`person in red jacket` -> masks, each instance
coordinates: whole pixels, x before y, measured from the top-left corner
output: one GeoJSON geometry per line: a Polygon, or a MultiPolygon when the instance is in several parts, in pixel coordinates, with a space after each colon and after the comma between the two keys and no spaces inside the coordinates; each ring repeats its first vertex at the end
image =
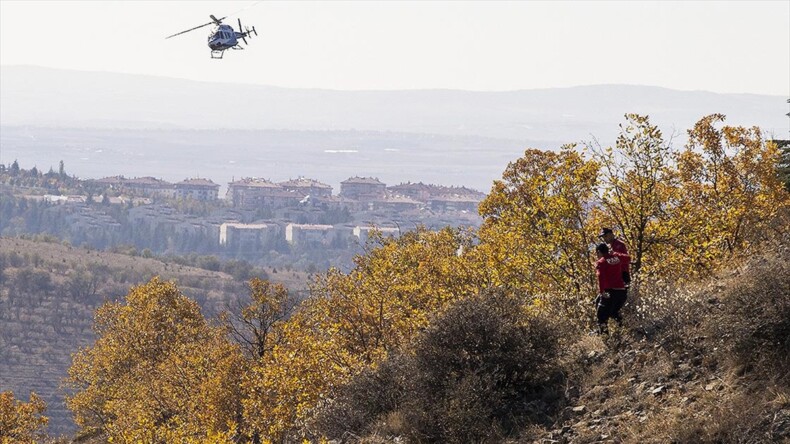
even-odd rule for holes
{"type": "MultiPolygon", "coordinates": [[[[624,243],[615,237],[611,228],[604,227],[599,235],[609,246],[610,251],[623,254],[624,255],[628,255],[627,247],[624,243]]],[[[630,285],[631,280],[630,277],[630,259],[625,265],[623,271],[623,278],[627,290],[630,285]]]]}
{"type": "Polygon", "coordinates": [[[596,273],[598,281],[599,293],[597,299],[597,313],[598,330],[600,334],[608,334],[608,321],[611,317],[620,325],[622,325],[622,319],[619,312],[625,303],[627,296],[623,274],[623,269],[629,259],[628,255],[610,251],[607,244],[601,243],[595,248],[598,259],[596,263],[596,273]]]}

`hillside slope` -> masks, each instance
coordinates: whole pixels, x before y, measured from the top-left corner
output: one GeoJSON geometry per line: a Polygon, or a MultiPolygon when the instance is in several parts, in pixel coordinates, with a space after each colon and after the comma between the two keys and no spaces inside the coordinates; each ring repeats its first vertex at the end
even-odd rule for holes
{"type": "Polygon", "coordinates": [[[615,331],[610,339],[593,336],[580,339],[569,356],[574,372],[569,378],[567,405],[551,424],[526,430],[522,442],[590,443],[595,442],[658,443],[674,442],[729,443],[790,442],[790,264],[790,249],[786,247],[743,262],[695,288],[643,295],[631,301],[626,328],[615,331]]]}
{"type": "Polygon", "coordinates": [[[342,442],[376,444],[393,442],[578,443],[790,443],[790,249],[785,246],[751,259],[742,258],[716,277],[690,288],[666,288],[631,295],[623,328],[613,328],[610,337],[579,333],[566,320],[550,318],[518,324],[512,298],[493,295],[463,300],[445,311],[415,342],[412,352],[391,354],[379,367],[362,372],[342,388],[334,400],[322,406],[311,429],[342,442]]]}
{"type": "MultiPolygon", "coordinates": [[[[63,394],[59,385],[71,363],[71,354],[81,347],[91,344],[94,338],[92,328],[94,311],[102,302],[123,297],[131,286],[146,282],[155,275],[176,282],[183,293],[199,302],[205,316],[209,317],[224,309],[228,303],[247,294],[244,282],[237,281],[230,275],[158,260],[66,246],[61,244],[0,237],[0,391],[12,390],[18,398],[27,399],[30,391],[34,391],[45,399],[48,405],[46,414],[50,419],[49,432],[54,435],[72,432],[74,428],[70,413],[63,404],[63,394]]],[[[308,278],[303,273],[281,272],[269,274],[272,280],[282,283],[294,291],[302,290],[308,278]]]]}

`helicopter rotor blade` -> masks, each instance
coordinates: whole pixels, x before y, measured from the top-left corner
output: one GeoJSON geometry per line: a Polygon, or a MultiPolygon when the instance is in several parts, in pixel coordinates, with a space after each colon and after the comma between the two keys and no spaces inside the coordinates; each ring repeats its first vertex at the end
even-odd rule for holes
{"type": "Polygon", "coordinates": [[[246,46],[248,43],[245,37],[249,33],[245,33],[243,28],[241,22],[240,18],[238,18],[239,32],[238,34],[244,42],[246,46]]]}
{"type": "Polygon", "coordinates": [[[221,24],[222,20],[223,20],[228,17],[226,16],[219,19],[217,19],[214,15],[210,15],[210,17],[214,22],[214,23],[218,25],[221,24]]]}
{"type": "Polygon", "coordinates": [[[206,26],[215,24],[214,22],[211,22],[204,24],[175,34],[169,36],[164,39],[168,39],[185,33],[201,28],[206,26]]]}

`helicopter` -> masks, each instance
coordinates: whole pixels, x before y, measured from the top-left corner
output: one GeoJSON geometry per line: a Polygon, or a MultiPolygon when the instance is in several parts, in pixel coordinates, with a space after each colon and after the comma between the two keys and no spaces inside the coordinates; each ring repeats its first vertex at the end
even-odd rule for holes
{"type": "Polygon", "coordinates": [[[210,25],[215,25],[208,38],[208,45],[211,50],[211,59],[222,59],[225,50],[231,49],[236,50],[240,50],[245,49],[239,45],[239,38],[247,45],[246,37],[251,37],[253,33],[257,36],[257,32],[254,26],[251,28],[242,28],[241,19],[238,19],[239,31],[235,31],[230,25],[224,24],[221,22],[228,17],[217,18],[213,15],[209,15],[212,21],[208,23],[174,34],[165,38],[167,39],[210,25]]]}

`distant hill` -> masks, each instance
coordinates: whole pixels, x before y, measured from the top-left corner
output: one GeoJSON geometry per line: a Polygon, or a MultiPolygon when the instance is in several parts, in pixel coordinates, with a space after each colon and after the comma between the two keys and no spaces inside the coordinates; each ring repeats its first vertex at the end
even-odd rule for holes
{"type": "MultiPolygon", "coordinates": [[[[234,300],[247,294],[245,282],[236,280],[230,275],[153,259],[79,248],[51,242],[42,242],[13,238],[0,238],[0,391],[12,390],[18,398],[27,400],[30,392],[34,391],[45,399],[48,405],[46,416],[50,418],[49,432],[54,435],[73,432],[74,428],[70,413],[63,403],[64,392],[58,387],[71,363],[71,354],[93,342],[94,335],[92,330],[94,311],[101,303],[124,297],[131,286],[146,282],[157,275],[166,280],[176,281],[184,294],[198,301],[207,317],[213,316],[234,300]]],[[[293,291],[300,292],[306,288],[307,277],[303,272],[269,271],[270,280],[284,284],[293,291]]]]}
{"type": "Polygon", "coordinates": [[[728,115],[732,123],[759,126],[770,131],[787,131],[785,97],[741,94],[718,94],[701,91],[680,91],[648,86],[604,85],[498,92],[481,92],[450,90],[348,91],[284,88],[256,85],[212,83],[141,75],[61,70],[26,66],[0,66],[1,125],[42,125],[94,127],[156,128],[338,130],[387,131],[452,135],[469,135],[522,140],[561,140],[569,142],[594,135],[605,138],[616,131],[624,113],[632,112],[651,115],[657,124],[686,128],[702,116],[716,112],[728,115]]]}

